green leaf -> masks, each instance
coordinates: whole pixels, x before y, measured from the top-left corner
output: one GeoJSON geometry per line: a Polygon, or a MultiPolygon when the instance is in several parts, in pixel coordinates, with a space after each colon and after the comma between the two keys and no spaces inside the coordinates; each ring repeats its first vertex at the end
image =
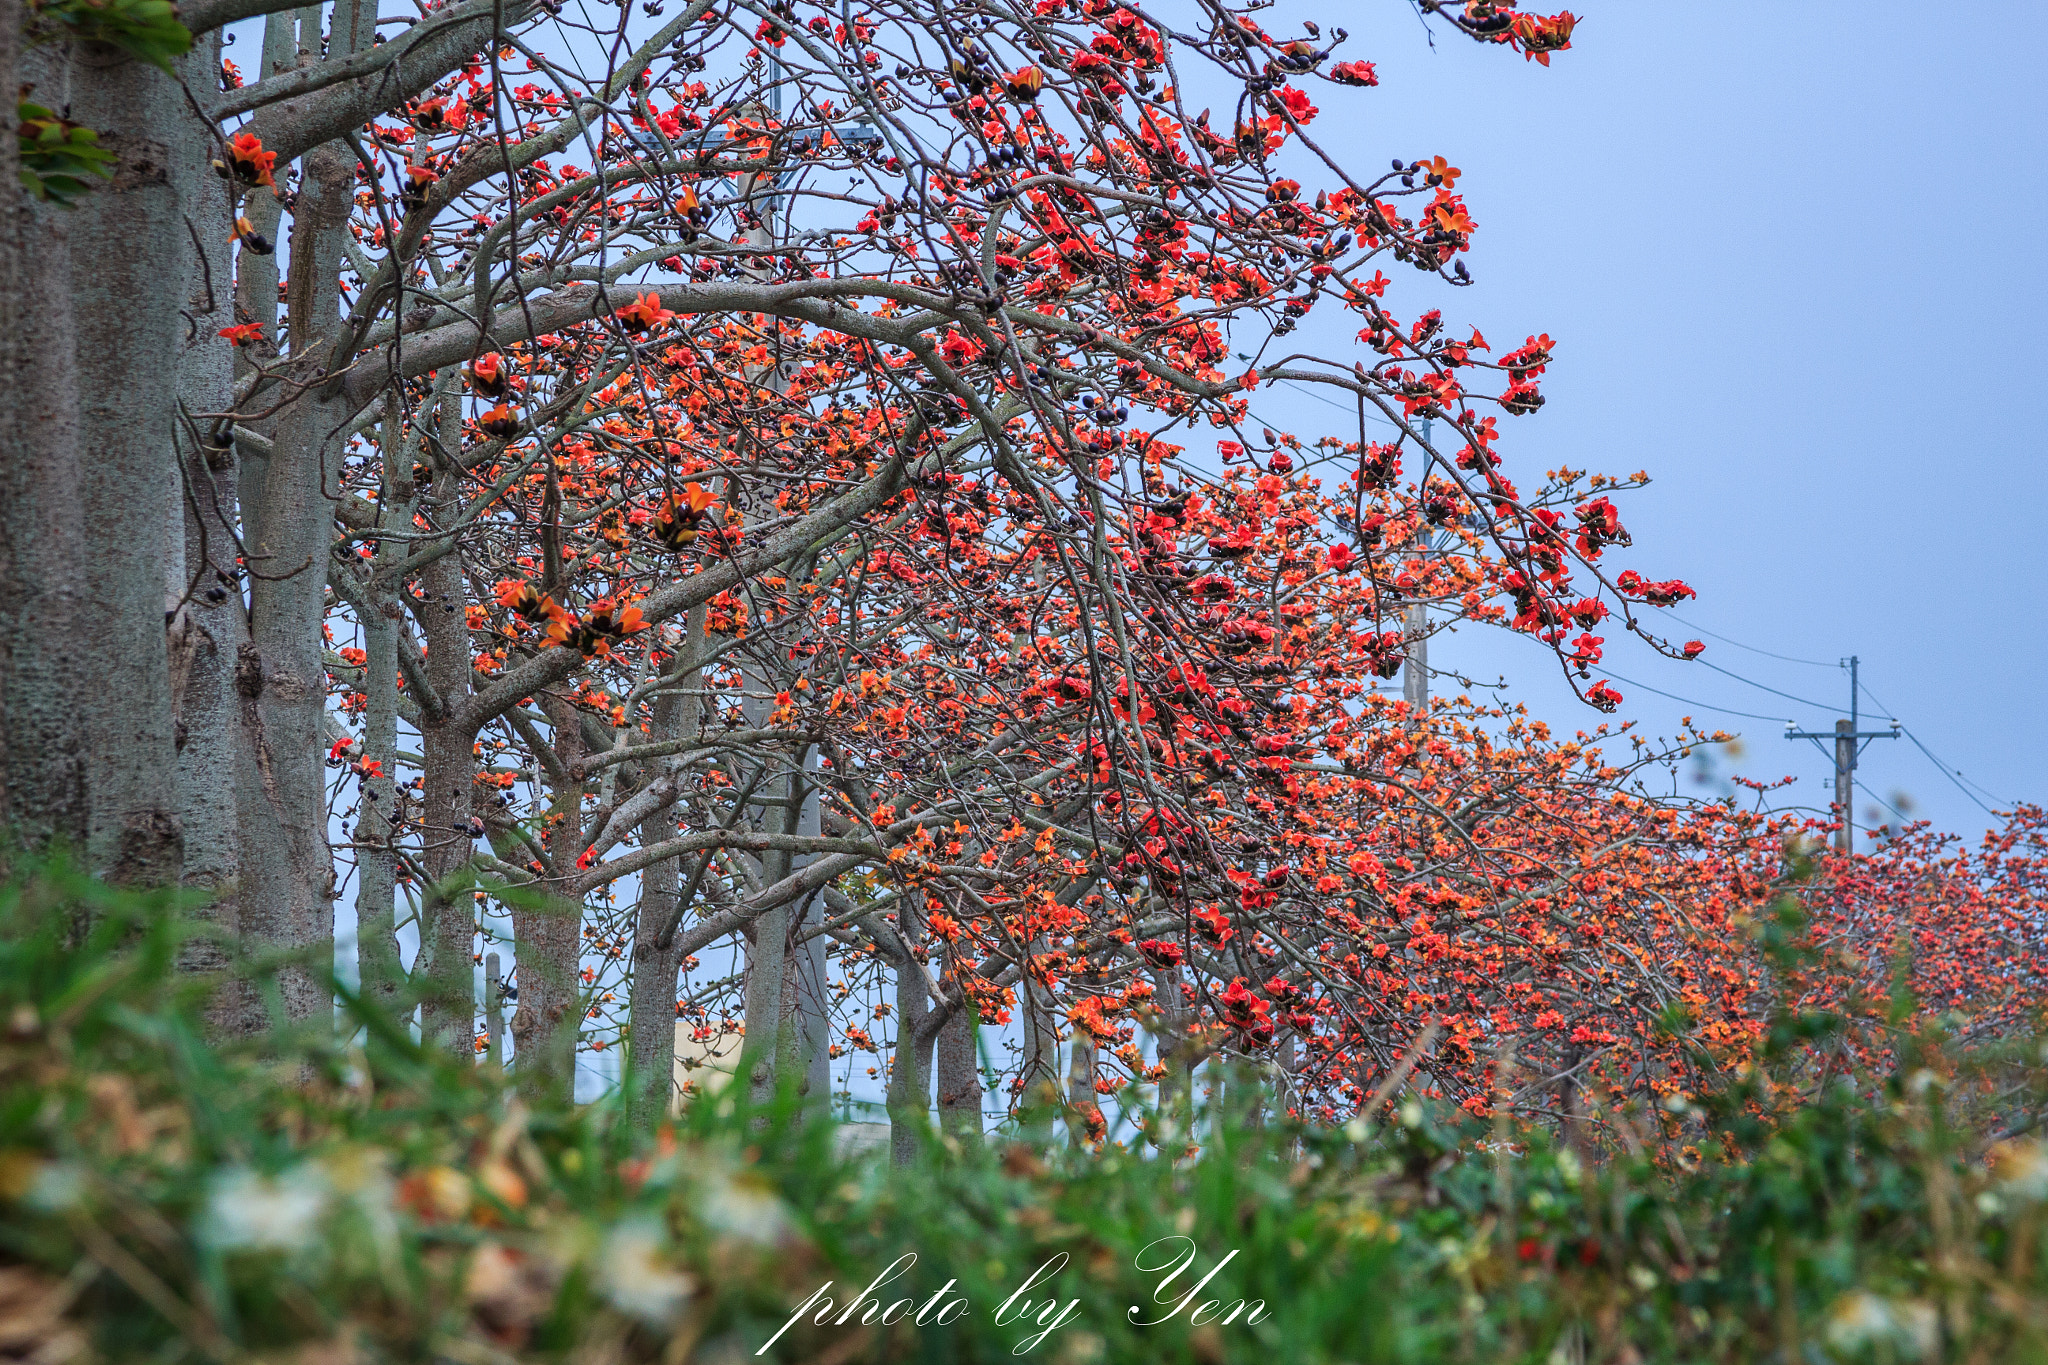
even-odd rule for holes
{"type": "Polygon", "coordinates": [[[68,207],[93,186],[93,178],[109,179],[117,156],[98,145],[96,131],[58,117],[50,110],[23,100],[18,102],[19,176],[24,189],[37,199],[68,207]]]}
{"type": "Polygon", "coordinates": [[[67,26],[77,38],[114,45],[175,76],[171,60],[191,51],[193,36],[178,19],[171,0],[63,0],[40,7],[40,13],[67,26]]]}

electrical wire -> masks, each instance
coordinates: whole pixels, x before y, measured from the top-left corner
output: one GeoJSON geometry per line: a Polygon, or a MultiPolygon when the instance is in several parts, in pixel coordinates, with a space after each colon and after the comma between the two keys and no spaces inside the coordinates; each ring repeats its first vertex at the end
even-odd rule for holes
{"type": "MultiPolygon", "coordinates": [[[[1990,816],[1997,814],[1977,793],[1996,801],[2000,799],[1994,793],[1971,781],[1958,769],[1953,768],[1938,756],[1909,728],[1901,725],[1900,729],[1943,774],[1953,784],[1974,804],[1990,816]]],[[[1799,697],[1754,681],[1703,659],[1696,660],[1717,672],[1772,694],[1825,710],[1833,709],[1825,703],[1799,697]]],[[[1705,634],[1751,652],[1789,662],[1818,666],[1839,667],[1839,663],[1832,665],[1823,664],[1819,661],[1801,659],[1758,648],[1687,623],[1689,628],[1701,630],[1705,634]]],[[[1882,711],[1896,715],[1858,678],[1858,690],[1870,699],[1882,711]]],[[[1903,820],[1904,816],[1888,803],[1871,793],[1873,797],[1903,820]]],[[[1648,688],[1653,692],[1658,692],[1656,688],[1648,688]]],[[[1658,695],[1672,696],[1666,692],[1658,695]]],[[[1729,712],[1733,714],[1748,714],[1739,712],[1729,712]]],[[[1713,710],[1725,709],[1708,707],[1713,710]]]]}
{"type": "Polygon", "coordinates": [[[1811,660],[1781,654],[1750,645],[1692,623],[1667,610],[1668,616],[1685,624],[1687,628],[1747,651],[1787,662],[1820,667],[1841,668],[1841,661],[1827,662],[1811,660]]]}
{"type": "Polygon", "coordinates": [[[1751,713],[1700,702],[1671,693],[1647,684],[1640,683],[1603,668],[1602,671],[1614,680],[1697,708],[1718,713],[1771,721],[1789,721],[1786,717],[1751,713]]]}
{"type": "MultiPolygon", "coordinates": [[[[1279,379],[1278,383],[1284,384],[1310,398],[1355,416],[1355,411],[1351,406],[1338,401],[1318,392],[1312,387],[1300,381],[1279,379]]],[[[1398,428],[1398,424],[1378,414],[1368,413],[1367,420],[1398,428]]]]}
{"type": "Polygon", "coordinates": [[[1836,710],[1831,704],[1800,697],[1760,683],[1712,663],[1701,657],[1693,661],[1717,672],[1753,687],[1796,702],[1824,710],[1836,710]]]}
{"type": "MultiPolygon", "coordinates": [[[[1997,796],[1968,779],[1959,769],[1953,769],[1908,728],[1900,724],[1900,729],[1964,796],[1988,815],[1996,816],[1997,812],[1969,788],[1973,786],[1993,801],[2000,800],[1997,796]]],[[[1784,720],[1790,725],[1790,718],[1752,713],[1696,701],[1627,678],[1604,669],[1614,680],[1690,706],[1718,713],[1765,720],[1784,720]]],[[[1772,694],[1825,710],[1833,709],[1826,704],[1795,696],[1770,687],[1703,660],[1695,660],[1724,675],[1772,694]]],[[[1865,787],[1864,792],[1904,822],[1908,818],[1894,806],[1865,787]]],[[[1891,711],[1858,678],[1859,690],[1883,711],[1891,711]]],[[[1753,650],[1765,654],[1769,651],[1753,650]]]]}
{"type": "MultiPolygon", "coordinates": [[[[1900,729],[1943,774],[1969,799],[1988,815],[1996,815],[1995,811],[1968,788],[1974,787],[1995,802],[2000,800],[1995,794],[1966,778],[1959,769],[1953,768],[1938,756],[1910,729],[1901,725],[1900,729]]],[[[1866,686],[1861,684],[1859,679],[1860,690],[1882,710],[1889,712],[1889,708],[1866,686]]]]}
{"type": "MultiPolygon", "coordinates": [[[[1978,794],[1995,802],[2000,801],[1998,796],[1970,779],[1958,769],[1954,768],[1936,754],[1909,728],[1901,724],[1899,729],[1943,774],[1967,798],[1989,816],[1998,814],[1978,794]]],[[[1787,662],[1811,666],[1840,668],[1840,663],[1831,664],[1789,656],[1756,647],[1684,621],[1687,627],[1747,651],[1787,662]]],[[[1699,662],[1716,671],[1764,691],[1825,710],[1833,709],[1826,704],[1794,696],[1745,677],[1700,658],[1699,662]]],[[[1896,715],[1871,689],[1858,678],[1859,692],[1876,705],[1879,710],[1896,715]]],[[[1871,793],[1872,797],[1903,820],[1905,816],[1889,803],[1871,793]]],[[[1667,613],[1672,619],[1683,621],[1673,613],[1667,613]]]]}

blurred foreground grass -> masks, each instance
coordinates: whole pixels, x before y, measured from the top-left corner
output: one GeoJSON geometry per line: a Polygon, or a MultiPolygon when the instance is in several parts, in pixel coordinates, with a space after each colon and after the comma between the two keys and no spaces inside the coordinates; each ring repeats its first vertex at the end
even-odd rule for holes
{"type": "Polygon", "coordinates": [[[205,1037],[204,1001],[220,982],[176,970],[202,926],[170,897],[117,893],[49,867],[0,892],[0,1358],[28,1362],[509,1362],[988,1361],[1018,1358],[1050,1297],[1073,1310],[1023,1356],[1057,1362],[1330,1362],[2048,1360],[2048,1292],[2040,1230],[2048,1203],[2048,1149],[2025,1124],[2048,1100],[2038,1038],[1962,1054],[1931,1036],[1888,1039],[1894,1075],[1832,1075],[1787,1105],[1788,1084],[1838,1043],[1839,1021],[1780,1019],[1771,1051],[1685,1115],[1605,1115],[1580,1146],[1403,1103],[1380,1123],[1323,1131],[1229,1123],[1189,1158],[1075,1149],[1049,1129],[964,1144],[934,1135],[913,1167],[838,1154],[828,1122],[803,1123],[789,1102],[750,1114],[728,1098],[654,1131],[636,1129],[620,1104],[536,1111],[472,1066],[426,1052],[346,999],[358,1027],[215,1045],[205,1037]],[[837,1326],[838,1311],[894,1262],[901,1273],[876,1293],[936,1311],[837,1326]],[[827,1281],[834,1312],[777,1331],[827,1281]],[[1009,1296],[1049,1262],[1023,1313],[1009,1296]],[[1199,1294],[1177,1301],[1227,1257],[1199,1294]]]}

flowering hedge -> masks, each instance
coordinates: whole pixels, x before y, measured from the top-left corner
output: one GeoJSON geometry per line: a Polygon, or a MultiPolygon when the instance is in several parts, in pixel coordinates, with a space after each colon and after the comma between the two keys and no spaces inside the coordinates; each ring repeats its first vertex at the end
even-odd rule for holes
{"type": "Polygon", "coordinates": [[[645,1132],[618,1106],[531,1110],[473,1068],[422,1051],[366,1009],[349,1029],[210,1044],[204,1010],[222,982],[177,969],[204,928],[167,896],[129,896],[49,870],[0,896],[0,1354],[45,1365],[76,1361],[576,1361],[990,1361],[1024,1356],[1057,1361],[1967,1360],[2048,1359],[2048,1281],[2039,1233],[2048,1199],[2048,1151],[2026,1126],[2048,1100],[2037,1039],[1962,1054],[1933,1035],[1892,1039],[1896,1076],[1828,1075],[1838,1021],[1790,1014],[1777,1021],[1773,1062],[1735,1076],[1686,1118],[1691,1143],[1636,1114],[1587,1114],[1571,1140],[1448,1119],[1411,1099],[1338,1129],[1286,1131],[1212,1114],[1201,1149],[1179,1160],[1081,1148],[1025,1125],[978,1144],[934,1135],[911,1168],[840,1152],[827,1122],[804,1123],[791,1102],[756,1112],[704,1102],[676,1123],[645,1132]]]}

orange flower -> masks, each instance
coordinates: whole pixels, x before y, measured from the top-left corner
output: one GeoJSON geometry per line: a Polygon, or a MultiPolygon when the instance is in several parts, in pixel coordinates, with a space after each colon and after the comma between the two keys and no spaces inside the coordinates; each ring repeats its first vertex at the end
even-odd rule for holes
{"type": "Polygon", "coordinates": [[[697,541],[701,521],[714,500],[713,495],[700,484],[690,481],[681,491],[681,497],[672,496],[665,501],[649,527],[657,540],[671,550],[680,551],[697,541]]]}
{"type": "Polygon", "coordinates": [[[271,255],[275,249],[270,240],[257,230],[246,216],[238,216],[234,225],[232,239],[239,242],[244,248],[259,255],[271,255]]]}
{"type": "Polygon", "coordinates": [[[430,186],[439,179],[439,175],[428,167],[410,164],[407,168],[407,183],[401,188],[400,195],[401,201],[413,208],[424,206],[428,198],[430,186]]]}
{"type": "Polygon", "coordinates": [[[520,426],[519,417],[505,403],[500,403],[485,413],[479,420],[479,428],[488,435],[501,439],[508,439],[518,433],[520,426]]]}
{"type": "Polygon", "coordinates": [[[497,351],[483,355],[471,363],[469,375],[472,390],[481,396],[493,398],[504,398],[509,390],[509,375],[502,357],[497,351]]]}
{"type": "Polygon", "coordinates": [[[1547,67],[1551,52],[1569,49],[1571,35],[1577,21],[1576,16],[1567,11],[1548,17],[1517,15],[1512,26],[1512,40],[1523,50],[1525,57],[1547,67]]]}
{"type": "Polygon", "coordinates": [[[1028,104],[1037,100],[1044,84],[1043,72],[1037,66],[1026,66],[1004,78],[1004,88],[1010,99],[1017,104],[1028,104]]]}
{"type": "Polygon", "coordinates": [[[1460,169],[1450,165],[1445,157],[1440,155],[1418,163],[1418,168],[1426,177],[1426,183],[1432,186],[1440,184],[1446,188],[1453,187],[1461,174],[1460,169]]]}
{"type": "Polygon", "coordinates": [[[662,307],[658,293],[652,291],[636,295],[632,304],[617,311],[617,315],[624,330],[633,335],[643,334],[652,328],[672,320],[678,315],[662,307]]]}
{"type": "Polygon", "coordinates": [[[274,186],[273,171],[277,153],[265,150],[260,139],[256,134],[245,132],[234,137],[227,143],[227,163],[215,162],[216,167],[232,174],[233,178],[249,186],[274,186]]]}

